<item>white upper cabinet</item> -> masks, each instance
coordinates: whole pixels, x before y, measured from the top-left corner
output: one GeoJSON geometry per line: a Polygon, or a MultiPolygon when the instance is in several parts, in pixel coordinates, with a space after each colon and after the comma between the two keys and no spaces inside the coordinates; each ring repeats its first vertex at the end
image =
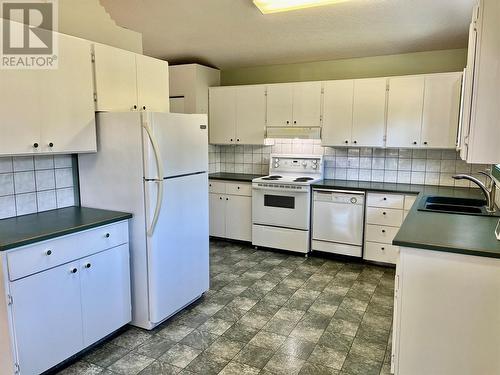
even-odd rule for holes
{"type": "Polygon", "coordinates": [[[272,127],[277,127],[288,126],[292,124],[293,110],[293,99],[294,95],[293,88],[293,84],[275,84],[267,86],[267,126],[272,127]]]}
{"type": "Polygon", "coordinates": [[[0,155],[96,152],[96,135],[93,96],[93,80],[91,58],[91,45],[88,41],[60,34],[53,36],[58,39],[58,68],[51,70],[0,70],[0,80],[2,87],[8,87],[8,90],[4,90],[0,106],[2,121],[0,125],[0,155]]]}
{"type": "Polygon", "coordinates": [[[143,110],[159,112],[169,112],[169,77],[168,62],[142,55],[136,54],[137,84],[137,100],[139,108],[143,110]]]}
{"type": "Polygon", "coordinates": [[[288,126],[307,127],[319,127],[321,124],[321,96],[322,82],[302,82],[300,83],[295,83],[275,84],[267,86],[267,126],[272,127],[284,127],[288,126]]]}
{"type": "Polygon", "coordinates": [[[500,107],[498,91],[500,84],[500,4],[499,0],[478,0],[474,10],[470,32],[467,67],[466,90],[464,94],[464,114],[460,147],[462,158],[470,163],[496,164],[500,163],[500,107]]]}
{"type": "Polygon", "coordinates": [[[168,67],[167,62],[109,46],[100,44],[94,44],[94,64],[97,102],[96,111],[118,111],[143,110],[163,112],[169,112],[168,67]]]}
{"type": "Polygon", "coordinates": [[[265,136],[266,104],[265,87],[260,84],[255,86],[244,86],[236,88],[236,142],[243,144],[263,144],[265,136]]]}
{"type": "Polygon", "coordinates": [[[209,101],[209,123],[210,143],[215,144],[263,144],[265,135],[265,125],[266,107],[265,86],[261,85],[254,86],[228,87],[218,87],[210,88],[209,101]]]}
{"type": "Polygon", "coordinates": [[[293,84],[293,108],[292,125],[299,127],[317,127],[321,126],[321,98],[322,82],[304,82],[293,84]]]}
{"type": "Polygon", "coordinates": [[[425,80],[425,76],[409,76],[407,77],[401,77],[389,78],[389,92],[387,116],[387,147],[419,147],[422,123],[423,104],[425,80]]]}
{"type": "Polygon", "coordinates": [[[439,74],[426,76],[425,82],[422,129],[421,138],[421,146],[436,148],[455,148],[460,109],[460,99],[462,79],[462,73],[449,73],[447,74],[439,74]]]}
{"type": "Polygon", "coordinates": [[[89,41],[59,34],[59,52],[61,56],[57,70],[47,71],[44,80],[44,94],[41,100],[42,116],[43,122],[41,130],[41,152],[72,153],[93,152],[97,151],[95,119],[93,93],[93,77],[92,66],[88,62],[91,45],[89,41]]]}
{"type": "Polygon", "coordinates": [[[230,144],[234,143],[236,135],[236,87],[218,87],[209,89],[209,135],[210,143],[215,144],[230,144]]]}
{"type": "Polygon", "coordinates": [[[128,111],[137,109],[137,90],[136,67],[135,53],[105,45],[99,44],[94,44],[95,64],[95,76],[97,99],[96,109],[99,111],[128,111]]]}
{"type": "Polygon", "coordinates": [[[354,84],[354,80],[341,80],[337,81],[328,81],[324,83],[323,112],[322,145],[327,146],[345,146],[350,145],[352,133],[353,106],[354,84]]]}
{"type": "Polygon", "coordinates": [[[387,82],[386,78],[375,78],[373,79],[360,79],[354,81],[353,117],[352,138],[352,145],[356,146],[375,147],[384,147],[385,123],[386,93],[386,88],[387,82]]]}

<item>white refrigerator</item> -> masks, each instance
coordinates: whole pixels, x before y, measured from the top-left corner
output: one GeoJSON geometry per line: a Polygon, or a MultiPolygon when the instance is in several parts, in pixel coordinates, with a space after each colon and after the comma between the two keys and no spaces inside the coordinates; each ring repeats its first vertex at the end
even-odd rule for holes
{"type": "Polygon", "coordinates": [[[131,212],[130,235],[132,285],[132,324],[145,329],[153,328],[201,296],[209,287],[208,176],[208,134],[207,115],[139,112],[116,113],[104,112],[97,114],[98,153],[94,154],[82,154],[78,156],[81,206],[131,212]]]}

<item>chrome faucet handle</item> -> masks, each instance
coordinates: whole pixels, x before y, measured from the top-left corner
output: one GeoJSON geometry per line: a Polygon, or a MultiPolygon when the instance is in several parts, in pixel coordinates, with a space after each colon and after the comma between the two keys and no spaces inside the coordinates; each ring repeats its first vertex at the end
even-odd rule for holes
{"type": "Polygon", "coordinates": [[[493,190],[495,184],[494,182],[493,175],[492,177],[491,173],[483,171],[479,171],[478,173],[483,175],[489,178],[489,181],[487,183],[487,188],[491,190],[489,191],[493,190]]]}

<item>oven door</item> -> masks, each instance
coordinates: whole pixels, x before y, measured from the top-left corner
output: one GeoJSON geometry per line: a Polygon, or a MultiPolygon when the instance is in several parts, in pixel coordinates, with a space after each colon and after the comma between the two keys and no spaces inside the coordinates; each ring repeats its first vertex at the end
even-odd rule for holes
{"type": "Polygon", "coordinates": [[[260,187],[254,185],[252,195],[252,210],[253,224],[267,225],[295,229],[308,230],[310,226],[310,197],[309,188],[302,190],[294,191],[290,189],[282,188],[283,189],[260,187]]]}

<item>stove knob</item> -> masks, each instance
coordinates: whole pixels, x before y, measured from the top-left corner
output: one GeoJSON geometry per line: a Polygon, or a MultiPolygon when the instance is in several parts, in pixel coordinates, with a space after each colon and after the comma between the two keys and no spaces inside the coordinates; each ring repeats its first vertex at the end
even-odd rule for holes
{"type": "Polygon", "coordinates": [[[305,160],[303,163],[302,161],[302,164],[305,168],[307,166],[307,162],[305,160]]]}
{"type": "Polygon", "coordinates": [[[312,165],[313,170],[314,169],[317,169],[317,165],[312,165]]]}
{"type": "Polygon", "coordinates": [[[274,165],[275,168],[278,168],[279,166],[278,162],[277,164],[276,162],[274,165]]]}
{"type": "Polygon", "coordinates": [[[350,201],[352,204],[356,204],[357,203],[357,199],[354,197],[353,196],[350,200],[350,201]]]}

